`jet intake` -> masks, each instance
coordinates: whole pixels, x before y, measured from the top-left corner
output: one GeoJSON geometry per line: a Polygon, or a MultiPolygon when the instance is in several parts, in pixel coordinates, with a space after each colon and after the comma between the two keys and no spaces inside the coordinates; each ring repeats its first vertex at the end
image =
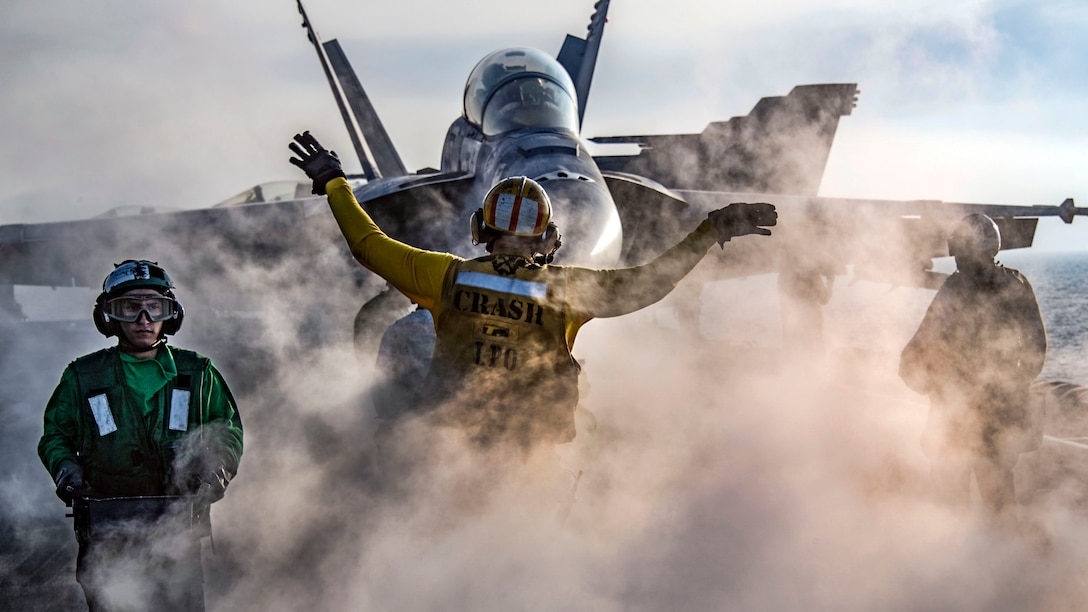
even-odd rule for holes
{"type": "Polygon", "coordinates": [[[553,218],[562,236],[563,247],[557,252],[555,263],[565,265],[577,265],[593,267],[615,267],[619,263],[622,235],[620,220],[615,203],[603,183],[580,179],[572,174],[571,178],[540,177],[535,179],[544,187],[551,201],[553,218]]]}

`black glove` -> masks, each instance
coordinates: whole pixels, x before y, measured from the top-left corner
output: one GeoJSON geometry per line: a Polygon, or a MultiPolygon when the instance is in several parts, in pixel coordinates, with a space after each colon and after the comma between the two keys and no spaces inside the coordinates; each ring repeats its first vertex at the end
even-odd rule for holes
{"type": "Polygon", "coordinates": [[[771,235],[771,231],[762,226],[776,226],[778,216],[774,206],[767,203],[733,203],[725,207],[712,211],[708,215],[708,219],[718,232],[718,244],[724,249],[724,243],[730,241],[731,238],[750,234],[771,235]]]}
{"type": "Polygon", "coordinates": [[[345,177],[340,161],[335,152],[329,151],[322,147],[310,133],[307,131],[302,134],[297,134],[293,137],[296,142],[289,143],[289,147],[298,157],[292,157],[289,161],[303,170],[313,182],[312,193],[318,195],[326,195],[326,186],[329,181],[338,177],[345,177]]]}
{"type": "Polygon", "coordinates": [[[226,489],[232,477],[232,475],[223,467],[221,466],[215,469],[205,472],[199,476],[200,483],[196,491],[196,496],[200,502],[207,505],[218,501],[224,497],[226,489]]]}
{"type": "Polygon", "coordinates": [[[72,499],[76,497],[85,497],[89,495],[91,490],[90,486],[84,481],[83,476],[82,468],[78,465],[72,462],[65,462],[58,471],[55,477],[56,489],[56,495],[67,505],[71,505],[72,499]]]}

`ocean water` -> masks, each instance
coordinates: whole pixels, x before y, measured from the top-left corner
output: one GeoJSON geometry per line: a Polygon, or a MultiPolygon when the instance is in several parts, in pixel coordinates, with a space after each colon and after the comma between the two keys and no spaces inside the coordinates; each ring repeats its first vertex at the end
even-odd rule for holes
{"type": "Polygon", "coordinates": [[[1025,251],[1004,253],[999,258],[1005,265],[1020,270],[1033,285],[1048,334],[1048,352],[1041,379],[1063,381],[1088,386],[1088,252],[1058,253],[1042,253],[1025,251]]]}

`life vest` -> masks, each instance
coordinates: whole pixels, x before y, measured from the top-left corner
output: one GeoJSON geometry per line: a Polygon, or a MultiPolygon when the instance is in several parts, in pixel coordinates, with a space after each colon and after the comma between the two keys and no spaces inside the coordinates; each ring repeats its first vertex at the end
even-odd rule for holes
{"type": "Polygon", "coordinates": [[[158,403],[145,415],[125,383],[123,365],[117,347],[112,347],[76,359],[71,365],[76,375],[79,396],[83,398],[79,413],[80,435],[78,456],[86,479],[99,496],[173,495],[182,493],[173,472],[173,465],[182,443],[191,432],[199,434],[207,417],[202,395],[205,374],[210,364],[208,359],[192,351],[170,348],[178,374],[149,400],[158,403]]]}
{"type": "Polygon", "coordinates": [[[522,444],[567,442],[574,437],[574,413],[578,400],[577,382],[579,367],[567,346],[565,304],[566,280],[563,268],[538,265],[517,257],[487,256],[453,265],[447,274],[436,319],[437,338],[434,357],[425,386],[433,402],[443,404],[444,410],[481,441],[512,440],[522,444]]]}

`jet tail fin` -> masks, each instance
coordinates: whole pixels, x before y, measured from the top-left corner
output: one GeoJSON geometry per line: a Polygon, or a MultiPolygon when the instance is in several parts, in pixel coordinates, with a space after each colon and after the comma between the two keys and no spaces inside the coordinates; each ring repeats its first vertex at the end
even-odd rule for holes
{"type": "Polygon", "coordinates": [[[638,144],[640,149],[636,155],[595,156],[601,171],[622,172],[646,176],[674,189],[815,195],[818,191],[840,118],[852,112],[858,93],[856,84],[797,85],[788,95],[761,99],[748,115],[710,124],[699,134],[648,135],[591,138],[597,144],[638,144]]]}
{"type": "Polygon", "coordinates": [[[384,177],[403,176],[408,173],[385,128],[338,42],[334,39],[323,43],[328,57],[356,121],[359,129],[364,136],[370,134],[369,138],[364,141],[370,152],[379,175],[384,177]]]}
{"type": "Polygon", "coordinates": [[[378,177],[377,173],[368,153],[364,147],[364,140],[357,127],[353,124],[342,92],[332,71],[328,57],[318,35],[311,25],[301,0],[297,0],[298,9],[302,19],[302,27],[307,30],[308,39],[314,46],[338,107],[341,117],[344,122],[365,176],[369,180],[378,177]]]}
{"type": "Polygon", "coordinates": [[[391,140],[338,42],[334,40],[322,42],[310,22],[301,0],[297,0],[298,9],[309,39],[314,46],[359,161],[365,177],[370,180],[384,176],[404,176],[407,172],[391,140]]]}
{"type": "Polygon", "coordinates": [[[594,6],[595,10],[590,19],[585,40],[568,34],[556,59],[567,71],[574,82],[578,100],[579,125],[581,125],[584,115],[604,27],[607,22],[607,13],[611,0],[598,0],[594,6]]]}

